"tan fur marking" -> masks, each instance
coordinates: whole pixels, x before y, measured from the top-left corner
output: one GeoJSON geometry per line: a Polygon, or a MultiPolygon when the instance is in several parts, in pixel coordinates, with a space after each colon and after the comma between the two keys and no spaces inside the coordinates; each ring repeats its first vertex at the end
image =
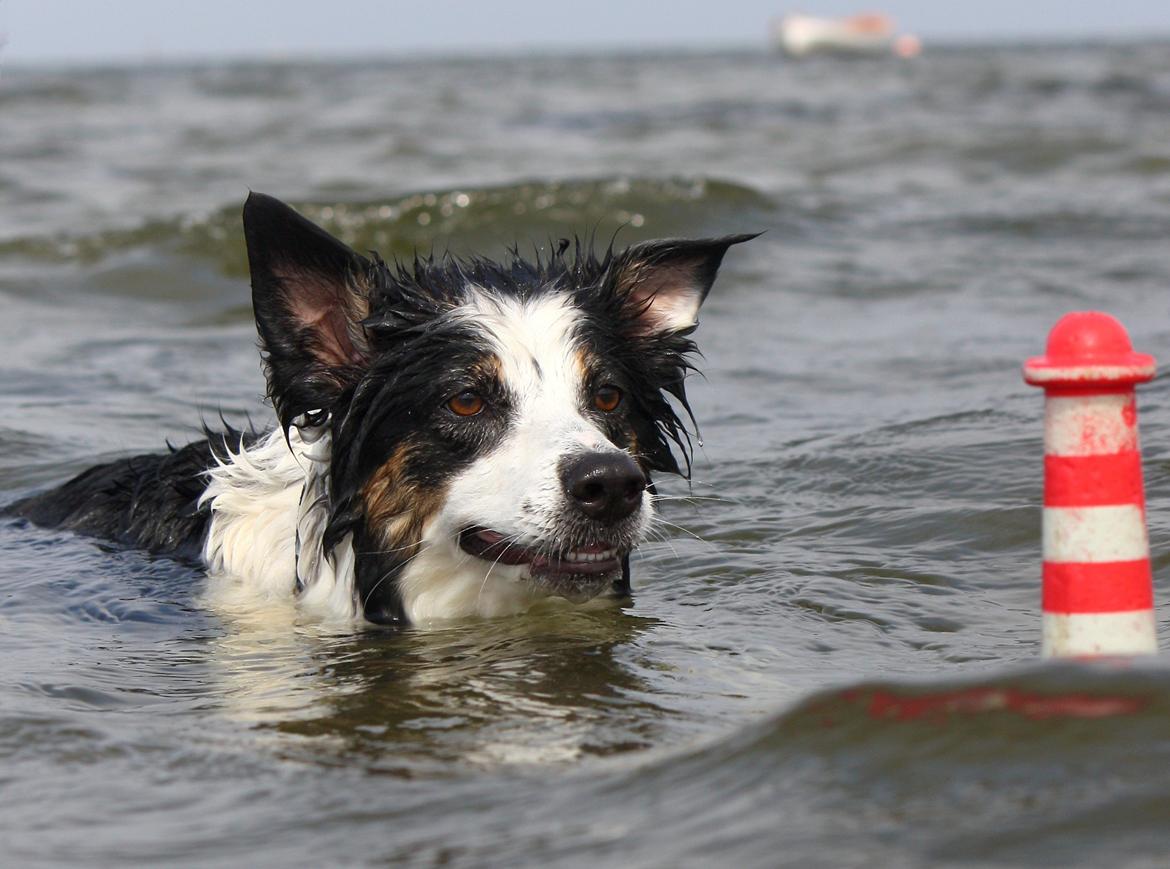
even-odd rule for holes
{"type": "Polygon", "coordinates": [[[444,496],[443,489],[424,490],[407,480],[405,473],[412,445],[407,443],[398,447],[370,478],[362,489],[368,523],[386,549],[404,557],[410,556],[420,543],[426,522],[442,507],[444,496]]]}
{"type": "Polygon", "coordinates": [[[650,474],[649,459],[640,452],[636,432],[631,428],[627,428],[629,442],[625,450],[632,455],[645,474],[650,474]]]}
{"type": "Polygon", "coordinates": [[[503,371],[502,362],[497,355],[493,354],[478,359],[470,370],[473,377],[488,382],[500,383],[503,379],[503,371]]]}
{"type": "Polygon", "coordinates": [[[582,383],[588,383],[590,375],[593,367],[591,363],[594,357],[587,347],[579,347],[574,354],[574,359],[579,376],[582,383]]]}

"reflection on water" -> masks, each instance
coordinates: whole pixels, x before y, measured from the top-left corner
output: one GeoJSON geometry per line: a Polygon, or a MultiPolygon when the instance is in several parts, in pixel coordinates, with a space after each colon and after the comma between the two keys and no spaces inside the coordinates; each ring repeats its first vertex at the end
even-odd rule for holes
{"type": "Polygon", "coordinates": [[[370,628],[355,634],[300,620],[290,603],[258,609],[252,601],[234,607],[218,599],[214,608],[226,628],[207,645],[209,670],[228,717],[314,741],[318,748],[345,757],[360,753],[370,762],[388,756],[399,766],[434,759],[478,764],[567,762],[586,754],[605,754],[651,746],[659,734],[658,720],[670,713],[653,703],[651,689],[628,659],[637,640],[656,622],[616,610],[588,612],[558,611],[423,631],[370,628]]]}

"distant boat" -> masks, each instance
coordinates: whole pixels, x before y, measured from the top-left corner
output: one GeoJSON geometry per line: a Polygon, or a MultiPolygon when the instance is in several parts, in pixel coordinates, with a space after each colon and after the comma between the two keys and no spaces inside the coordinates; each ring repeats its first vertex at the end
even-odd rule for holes
{"type": "Polygon", "coordinates": [[[878,13],[866,13],[849,17],[833,19],[796,14],[788,15],[773,23],[773,39],[777,46],[787,54],[794,57],[802,57],[814,54],[832,54],[858,56],[896,55],[902,57],[913,57],[921,52],[921,41],[911,34],[896,34],[893,19],[878,13]]]}

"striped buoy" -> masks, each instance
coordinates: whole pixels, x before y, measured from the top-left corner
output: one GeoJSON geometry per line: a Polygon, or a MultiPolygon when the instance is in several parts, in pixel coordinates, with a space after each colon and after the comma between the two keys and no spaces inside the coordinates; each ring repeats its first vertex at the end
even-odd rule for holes
{"type": "Polygon", "coordinates": [[[1046,392],[1043,534],[1043,656],[1050,657],[1141,654],[1157,652],[1148,540],[1134,386],[1155,376],[1154,357],[1134,352],[1126,330],[1115,318],[1100,312],[1073,312],[1062,317],[1050,331],[1045,356],[1028,359],[1024,366],[1024,380],[1046,392]]]}

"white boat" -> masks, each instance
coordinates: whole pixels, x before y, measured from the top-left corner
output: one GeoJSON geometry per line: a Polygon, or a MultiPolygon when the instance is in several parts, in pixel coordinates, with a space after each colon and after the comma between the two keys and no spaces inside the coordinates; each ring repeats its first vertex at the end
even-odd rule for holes
{"type": "Polygon", "coordinates": [[[880,13],[866,13],[844,18],[832,19],[796,14],[786,16],[773,23],[773,38],[778,47],[792,57],[802,57],[814,54],[834,54],[864,56],[896,55],[911,58],[921,52],[921,44],[917,37],[907,34],[897,34],[892,19],[880,13]]]}

